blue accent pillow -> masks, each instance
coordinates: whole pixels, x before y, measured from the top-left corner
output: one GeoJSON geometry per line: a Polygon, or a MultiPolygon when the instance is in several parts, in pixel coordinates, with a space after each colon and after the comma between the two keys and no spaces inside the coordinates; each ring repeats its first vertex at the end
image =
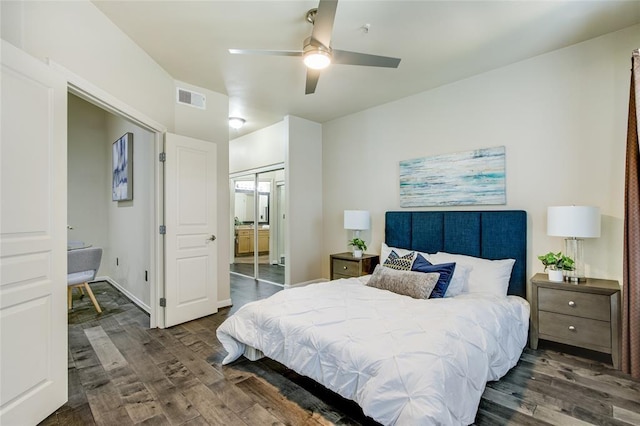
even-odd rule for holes
{"type": "Polygon", "coordinates": [[[415,261],[413,263],[411,270],[414,271],[428,273],[437,272],[441,274],[429,298],[443,298],[454,274],[456,263],[447,263],[434,265],[427,260],[422,255],[417,254],[415,261]]]}

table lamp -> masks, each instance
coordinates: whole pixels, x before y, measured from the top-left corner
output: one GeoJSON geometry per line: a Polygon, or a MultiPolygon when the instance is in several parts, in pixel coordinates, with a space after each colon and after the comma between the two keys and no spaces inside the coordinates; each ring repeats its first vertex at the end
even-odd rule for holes
{"type": "Polygon", "coordinates": [[[560,236],[565,237],[565,250],[564,254],[574,260],[574,269],[570,271],[564,271],[564,275],[565,281],[576,283],[586,281],[584,260],[583,255],[583,238],[600,238],[601,226],[600,210],[598,207],[586,206],[555,206],[553,207],[548,207],[547,218],[547,234],[550,236],[560,236]]]}
{"type": "Polygon", "coordinates": [[[361,210],[344,210],[344,229],[354,231],[354,238],[360,238],[359,232],[362,230],[368,230],[370,227],[370,212],[361,210]]]}

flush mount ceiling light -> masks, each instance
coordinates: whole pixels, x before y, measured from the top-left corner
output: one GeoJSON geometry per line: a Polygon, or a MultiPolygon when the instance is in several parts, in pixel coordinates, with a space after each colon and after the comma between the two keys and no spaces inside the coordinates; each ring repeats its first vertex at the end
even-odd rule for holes
{"type": "Polygon", "coordinates": [[[241,128],[242,128],[246,121],[242,118],[236,117],[229,117],[229,127],[230,127],[237,130],[241,128]]]}

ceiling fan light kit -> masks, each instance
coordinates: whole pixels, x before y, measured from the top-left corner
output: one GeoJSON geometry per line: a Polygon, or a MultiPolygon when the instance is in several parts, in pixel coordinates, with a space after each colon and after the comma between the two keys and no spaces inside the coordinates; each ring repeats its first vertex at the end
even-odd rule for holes
{"type": "Polygon", "coordinates": [[[327,68],[331,63],[331,56],[330,52],[318,49],[305,51],[303,60],[305,65],[309,68],[319,70],[327,68]]]}
{"type": "MultiPolygon", "coordinates": [[[[304,18],[313,25],[312,35],[303,41],[303,51],[248,50],[244,49],[228,49],[231,54],[255,54],[285,56],[302,56],[307,69],[305,94],[314,94],[320,75],[319,71],[329,66],[332,62],[338,64],[367,66],[391,68],[397,68],[400,62],[399,58],[388,57],[341,50],[332,50],[331,45],[331,37],[338,0],[320,0],[318,8],[309,10],[304,18]]],[[[368,33],[370,25],[366,24],[362,28],[368,33]]]]}

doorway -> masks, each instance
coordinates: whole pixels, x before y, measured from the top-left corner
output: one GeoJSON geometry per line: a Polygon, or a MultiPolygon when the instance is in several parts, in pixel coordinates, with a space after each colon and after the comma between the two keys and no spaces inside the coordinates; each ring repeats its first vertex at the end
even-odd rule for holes
{"type": "Polygon", "coordinates": [[[284,168],[279,167],[272,169],[264,170],[234,175],[230,178],[230,192],[232,196],[231,208],[232,238],[232,252],[230,268],[231,273],[238,274],[274,284],[285,285],[285,271],[286,263],[284,255],[284,233],[286,222],[284,212],[284,168]]]}
{"type": "MultiPolygon", "coordinates": [[[[148,244],[145,248],[149,258],[148,269],[143,270],[144,283],[148,287],[149,297],[149,305],[141,307],[150,314],[149,328],[164,327],[164,317],[161,310],[159,301],[164,295],[164,246],[162,236],[158,234],[159,225],[164,223],[164,205],[163,201],[164,170],[163,163],[156,161],[152,161],[152,165],[146,177],[148,187],[153,189],[146,195],[149,199],[150,206],[146,222],[143,226],[148,244]]],[[[164,151],[164,136],[166,129],[163,125],[147,117],[58,64],[51,62],[50,67],[65,77],[67,82],[67,95],[72,95],[118,118],[134,125],[146,134],[148,153],[153,159],[157,159],[160,153],[164,151]]],[[[104,166],[110,170],[111,166],[110,161],[104,166]]],[[[68,239],[75,239],[75,235],[68,235],[68,239]]],[[[110,179],[107,184],[110,189],[111,183],[110,179]]],[[[107,258],[103,252],[103,262],[107,258]]],[[[111,147],[108,147],[110,153],[111,147]]]]}
{"type": "MultiPolygon", "coordinates": [[[[67,178],[67,246],[72,249],[76,247],[98,247],[103,249],[101,262],[95,278],[95,282],[106,281],[147,313],[151,312],[151,285],[156,277],[151,269],[152,241],[147,219],[152,216],[155,208],[151,195],[154,191],[154,181],[153,177],[154,161],[153,133],[70,93],[68,97],[67,178]],[[132,192],[131,200],[120,201],[114,200],[111,191],[112,167],[112,143],[125,133],[129,135],[133,153],[129,163],[133,179],[129,182],[132,192]]],[[[106,292],[98,292],[99,305],[107,311],[112,304],[100,302],[101,296],[108,297],[106,292]]]]}

